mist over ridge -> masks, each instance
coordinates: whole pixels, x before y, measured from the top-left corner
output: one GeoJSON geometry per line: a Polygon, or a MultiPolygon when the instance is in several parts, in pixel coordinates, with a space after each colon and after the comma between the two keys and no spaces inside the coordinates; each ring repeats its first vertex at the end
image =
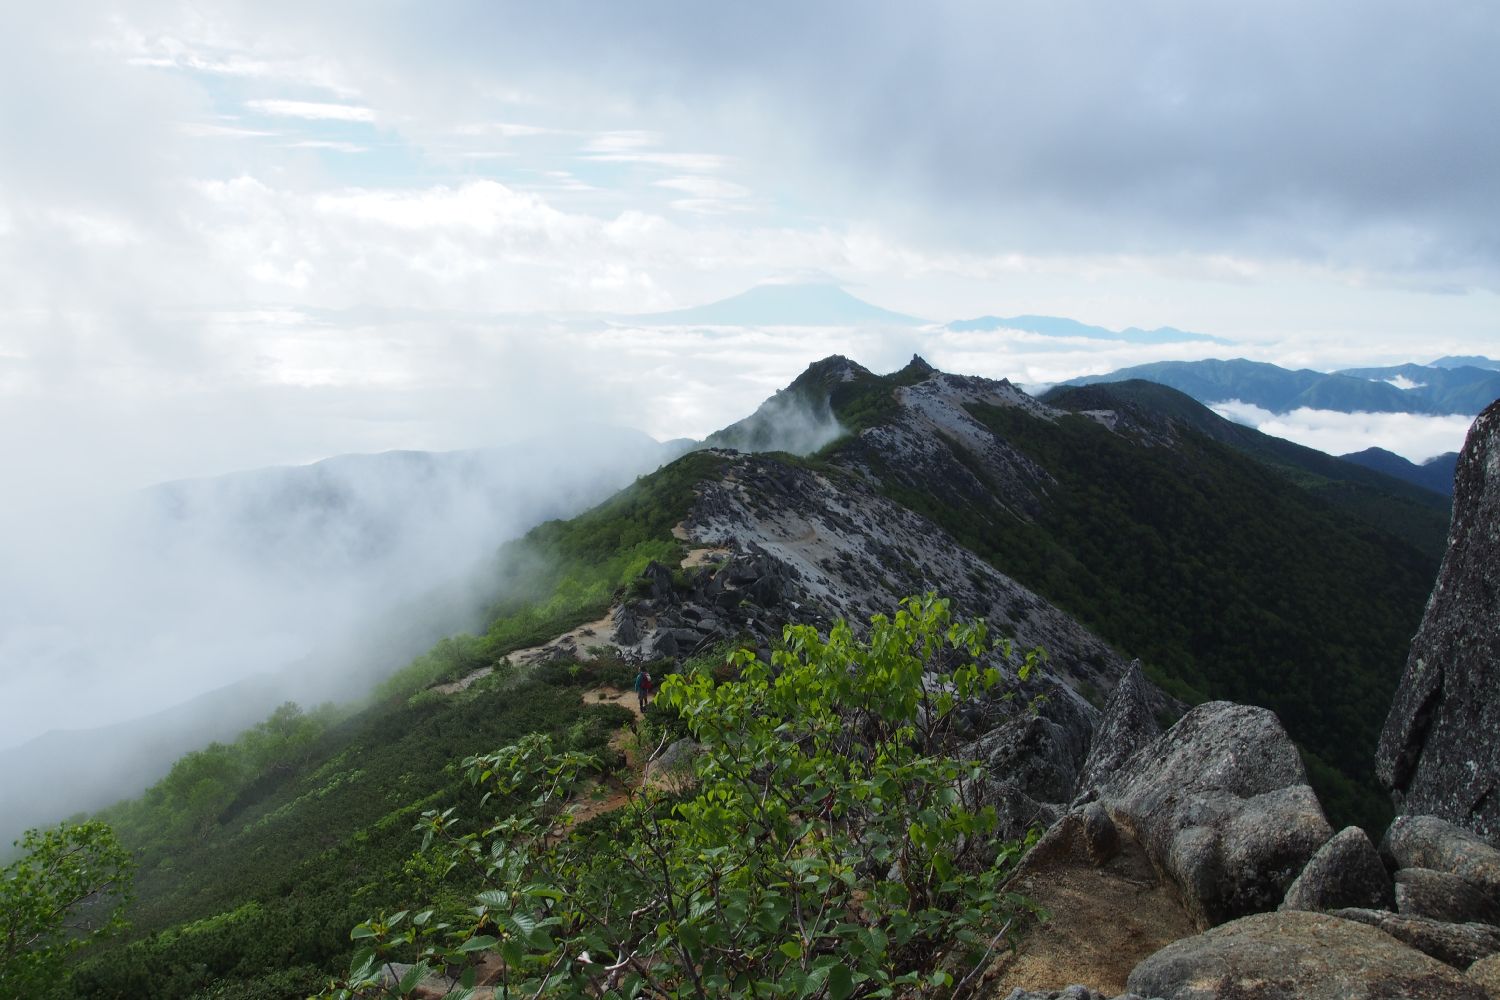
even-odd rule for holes
{"type": "Polygon", "coordinates": [[[560,431],[509,446],[443,453],[400,452],[341,456],[306,466],[273,468],[164,484],[96,506],[72,506],[51,519],[6,525],[0,544],[0,702],[28,707],[14,716],[0,742],[0,803],[54,801],[58,784],[79,790],[121,766],[139,778],[209,739],[227,739],[289,697],[307,704],[363,696],[371,684],[443,635],[475,625],[493,586],[493,559],[500,544],[545,519],[572,515],[614,492],[676,451],[638,432],[595,426],[560,431]],[[114,727],[128,743],[153,735],[157,746],[138,760],[98,759],[87,732],[114,727]],[[75,737],[49,741],[47,754],[29,754],[24,745],[50,731],[74,731],[75,737]],[[159,721],[132,729],[132,720],[154,715],[159,721]]]}

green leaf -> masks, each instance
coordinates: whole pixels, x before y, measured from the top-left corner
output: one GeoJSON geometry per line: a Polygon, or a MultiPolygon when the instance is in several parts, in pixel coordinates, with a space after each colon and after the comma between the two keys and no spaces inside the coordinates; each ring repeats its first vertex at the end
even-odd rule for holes
{"type": "Polygon", "coordinates": [[[847,965],[840,963],[829,968],[827,983],[830,1000],[846,1000],[852,993],[854,989],[853,975],[847,965]]]}
{"type": "Polygon", "coordinates": [[[457,950],[461,953],[469,953],[493,948],[497,942],[497,938],[485,935],[477,935],[463,942],[457,950]]]}
{"type": "Polygon", "coordinates": [[[432,967],[423,961],[413,965],[401,979],[398,986],[399,992],[404,995],[414,990],[419,983],[431,973],[432,967]]]}

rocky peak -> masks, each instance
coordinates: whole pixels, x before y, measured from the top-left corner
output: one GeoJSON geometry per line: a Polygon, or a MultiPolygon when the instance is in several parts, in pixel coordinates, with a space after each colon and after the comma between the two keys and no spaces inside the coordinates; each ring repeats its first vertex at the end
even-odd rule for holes
{"type": "Polygon", "coordinates": [[[1495,842],[1500,839],[1500,749],[1493,735],[1500,730],[1500,703],[1493,695],[1500,678],[1500,400],[1483,410],[1471,428],[1457,465],[1452,518],[1446,553],[1379,743],[1376,762],[1378,778],[1393,792],[1402,813],[1439,815],[1495,842]]]}
{"type": "Polygon", "coordinates": [[[861,365],[842,355],[831,355],[809,365],[807,369],[793,381],[788,388],[794,391],[821,390],[824,395],[835,385],[864,378],[874,378],[873,373],[861,365]]]}
{"type": "Polygon", "coordinates": [[[915,381],[923,377],[937,373],[938,370],[919,355],[914,353],[908,364],[897,373],[897,377],[906,380],[915,381]]]}

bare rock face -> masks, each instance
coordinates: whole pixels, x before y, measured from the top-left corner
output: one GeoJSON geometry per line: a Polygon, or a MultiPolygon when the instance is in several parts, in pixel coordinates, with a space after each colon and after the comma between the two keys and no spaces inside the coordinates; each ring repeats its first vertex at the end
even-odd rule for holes
{"type": "Polygon", "coordinates": [[[1480,923],[1449,923],[1425,918],[1406,916],[1385,911],[1356,908],[1335,910],[1336,916],[1373,926],[1414,948],[1436,959],[1459,969],[1465,969],[1478,960],[1500,953],[1500,928],[1480,923]]]}
{"type": "Polygon", "coordinates": [[[1500,852],[1468,830],[1434,816],[1397,816],[1382,841],[1381,852],[1395,868],[1425,868],[1458,876],[1494,902],[1500,905],[1500,852]]]}
{"type": "Polygon", "coordinates": [[[1334,916],[1303,911],[1286,911],[1248,916],[1167,946],[1136,966],[1128,980],[1128,989],[1138,995],[1174,1000],[1386,1000],[1421,997],[1427,1000],[1490,1000],[1490,994],[1477,981],[1373,928],[1334,916]]]}
{"type": "Polygon", "coordinates": [[[1100,789],[1099,799],[1116,823],[1140,841],[1155,867],[1178,889],[1185,905],[1201,928],[1276,907],[1308,861],[1333,833],[1307,780],[1300,756],[1272,711],[1219,701],[1195,707],[1171,729],[1135,755],[1100,789]]]}
{"type": "Polygon", "coordinates": [[[1127,995],[1111,998],[1106,994],[1082,985],[1074,984],[1060,990],[1027,990],[1017,987],[1006,996],[1004,1000],[1141,1000],[1131,995],[1127,995]]]}
{"type": "Polygon", "coordinates": [[[1456,923],[1473,922],[1500,925],[1500,905],[1460,877],[1449,873],[1420,868],[1398,870],[1395,875],[1395,890],[1396,908],[1399,914],[1456,923]]]}
{"type": "Polygon", "coordinates": [[[1481,413],[1471,428],[1457,465],[1452,519],[1447,551],[1380,740],[1376,761],[1378,778],[1393,791],[1402,812],[1437,815],[1500,843],[1500,740],[1500,700],[1492,696],[1500,679],[1500,404],[1498,400],[1481,413]]]}
{"type": "Polygon", "coordinates": [[[1352,826],[1341,831],[1320,848],[1289,888],[1280,909],[1324,911],[1347,907],[1390,908],[1393,902],[1392,883],[1374,846],[1361,828],[1352,826]]]}
{"type": "Polygon", "coordinates": [[[1156,722],[1153,688],[1142,672],[1139,660],[1135,660],[1129,666],[1117,685],[1104,710],[1103,716],[1094,732],[1088,756],[1078,777],[1076,791],[1081,799],[1092,799],[1097,793],[1097,787],[1117,771],[1131,756],[1160,735],[1162,727],[1156,722]]]}
{"type": "Polygon", "coordinates": [[[1468,968],[1467,975],[1489,991],[1492,996],[1500,998],[1500,954],[1477,961],[1468,968]]]}

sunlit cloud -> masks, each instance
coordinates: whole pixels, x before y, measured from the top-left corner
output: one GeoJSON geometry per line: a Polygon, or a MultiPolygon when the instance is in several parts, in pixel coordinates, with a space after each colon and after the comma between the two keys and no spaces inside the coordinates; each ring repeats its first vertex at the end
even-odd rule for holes
{"type": "Polygon", "coordinates": [[[233,126],[204,123],[184,123],[178,127],[184,135],[202,138],[252,138],[273,137],[279,135],[278,132],[233,126]]]}
{"type": "Polygon", "coordinates": [[[583,150],[592,153],[615,154],[636,151],[660,145],[663,137],[660,133],[646,130],[622,130],[597,133],[584,144],[583,150]]]}
{"type": "Polygon", "coordinates": [[[750,195],[749,189],[741,185],[721,178],[698,176],[679,176],[652,182],[655,186],[684,192],[696,198],[721,200],[743,198],[750,195]]]}
{"type": "Polygon", "coordinates": [[[258,99],[245,102],[245,107],[251,111],[270,116],[299,118],[303,119],[367,123],[372,123],[376,120],[374,111],[368,107],[335,103],[274,99],[258,99]]]}
{"type": "Polygon", "coordinates": [[[706,172],[724,169],[733,162],[733,158],[725,155],[705,153],[639,152],[614,152],[610,153],[590,153],[585,155],[586,159],[596,162],[621,163],[631,163],[663,167],[674,170],[706,172]]]}
{"type": "Polygon", "coordinates": [[[287,144],[287,148],[300,149],[317,149],[354,154],[369,152],[369,147],[343,141],[329,140],[304,140],[293,143],[287,144]]]}

